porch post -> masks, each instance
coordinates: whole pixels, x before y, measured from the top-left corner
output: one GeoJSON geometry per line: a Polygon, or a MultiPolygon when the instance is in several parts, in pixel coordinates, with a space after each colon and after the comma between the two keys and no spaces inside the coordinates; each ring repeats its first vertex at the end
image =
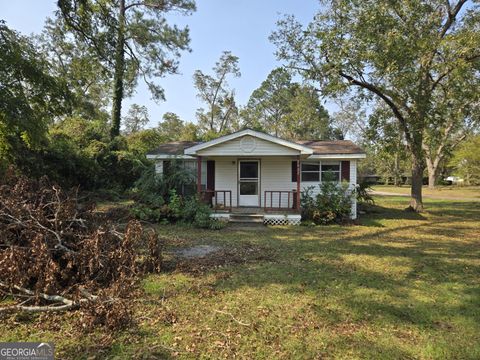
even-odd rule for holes
{"type": "Polygon", "coordinates": [[[299,210],[300,208],[300,192],[301,174],[301,166],[300,155],[298,155],[297,158],[297,188],[296,205],[296,209],[299,210]]]}
{"type": "Polygon", "coordinates": [[[197,156],[197,192],[200,196],[202,190],[201,185],[202,164],[202,156],[197,156]]]}

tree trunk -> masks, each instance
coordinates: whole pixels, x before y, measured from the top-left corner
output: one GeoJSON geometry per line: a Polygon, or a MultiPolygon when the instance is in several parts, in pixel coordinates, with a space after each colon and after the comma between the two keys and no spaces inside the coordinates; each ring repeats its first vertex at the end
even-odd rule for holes
{"type": "Polygon", "coordinates": [[[436,158],[432,160],[431,158],[427,156],[426,159],[427,168],[428,176],[428,187],[431,189],[435,188],[436,181],[437,181],[439,166],[441,160],[441,156],[434,157],[436,158]]]}
{"type": "Polygon", "coordinates": [[[421,155],[421,147],[420,149],[420,155],[417,151],[412,151],[412,176],[411,193],[411,197],[409,209],[418,212],[424,211],[423,210],[422,187],[423,183],[423,174],[425,165],[423,159],[421,155]]]}
{"type": "Polygon", "coordinates": [[[398,157],[398,151],[395,152],[394,161],[394,186],[398,186],[399,185],[398,182],[399,164],[398,157]]]}
{"type": "Polygon", "coordinates": [[[123,82],[124,80],[124,73],[125,55],[124,51],[125,11],[125,0],[120,0],[119,9],[118,28],[117,41],[115,49],[115,68],[113,84],[113,95],[112,116],[111,137],[112,139],[120,134],[121,112],[122,102],[124,94],[123,82]]]}
{"type": "Polygon", "coordinates": [[[428,170],[428,185],[429,189],[433,189],[435,188],[436,180],[437,176],[436,175],[433,171],[428,170]]]}

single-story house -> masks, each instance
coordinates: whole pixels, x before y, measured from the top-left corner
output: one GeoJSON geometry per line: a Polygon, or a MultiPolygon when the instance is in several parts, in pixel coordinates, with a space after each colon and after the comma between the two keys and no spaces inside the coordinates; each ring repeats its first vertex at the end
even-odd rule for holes
{"type": "MultiPolygon", "coordinates": [[[[338,181],[347,181],[352,189],[357,185],[357,161],[366,157],[366,152],[349,140],[323,141],[311,140],[289,141],[251,129],[247,129],[204,142],[177,141],[164,144],[147,154],[147,158],[155,160],[157,173],[162,173],[172,159],[179,159],[196,173],[196,191],[217,210],[213,216],[227,219],[239,213],[260,216],[265,223],[300,223],[300,194],[305,188],[313,186],[315,192],[319,192],[319,185],[327,174],[338,181]]],[[[352,206],[351,218],[357,218],[356,202],[352,206]]]]}

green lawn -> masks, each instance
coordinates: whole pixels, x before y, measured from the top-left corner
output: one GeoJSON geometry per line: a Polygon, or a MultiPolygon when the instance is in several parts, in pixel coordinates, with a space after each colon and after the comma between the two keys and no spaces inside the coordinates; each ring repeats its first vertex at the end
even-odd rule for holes
{"type": "MultiPolygon", "coordinates": [[[[423,188],[423,194],[429,196],[439,197],[446,198],[459,198],[463,197],[468,198],[476,198],[480,199],[480,186],[438,186],[433,189],[429,189],[426,185],[423,188]]],[[[372,189],[378,191],[395,193],[400,194],[410,194],[410,186],[406,185],[401,186],[385,185],[376,185],[372,187],[372,189]]]]}
{"type": "Polygon", "coordinates": [[[18,316],[8,319],[0,334],[0,340],[54,340],[61,358],[185,358],[300,359],[346,358],[379,359],[480,359],[480,207],[478,203],[426,200],[427,211],[421,215],[403,212],[408,202],[407,198],[382,197],[377,199],[377,213],[365,215],[359,226],[279,227],[257,231],[227,228],[220,231],[209,231],[169,226],[157,228],[168,241],[168,251],[194,244],[211,244],[227,248],[221,254],[202,260],[193,260],[175,264],[167,256],[165,273],[144,279],[144,294],[135,304],[137,325],[130,330],[110,335],[98,333],[84,335],[71,325],[71,315],[52,317],[40,316],[18,316]]]}

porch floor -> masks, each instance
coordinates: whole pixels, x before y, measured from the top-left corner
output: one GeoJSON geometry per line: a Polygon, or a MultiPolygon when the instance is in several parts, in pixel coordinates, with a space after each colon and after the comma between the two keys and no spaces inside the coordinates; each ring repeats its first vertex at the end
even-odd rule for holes
{"type": "Polygon", "coordinates": [[[288,208],[277,210],[270,210],[264,211],[266,210],[262,207],[232,207],[231,211],[218,209],[214,212],[218,213],[222,213],[241,214],[256,214],[260,215],[271,214],[287,214],[285,213],[292,214],[300,214],[299,210],[293,209],[288,209],[288,208]]]}
{"type": "Polygon", "coordinates": [[[266,225],[299,225],[301,221],[300,213],[294,209],[282,209],[275,211],[267,211],[263,208],[255,207],[238,207],[232,208],[231,212],[224,210],[218,210],[214,213],[210,215],[213,218],[220,220],[237,223],[246,223],[250,224],[255,223],[262,223],[266,225]]]}

